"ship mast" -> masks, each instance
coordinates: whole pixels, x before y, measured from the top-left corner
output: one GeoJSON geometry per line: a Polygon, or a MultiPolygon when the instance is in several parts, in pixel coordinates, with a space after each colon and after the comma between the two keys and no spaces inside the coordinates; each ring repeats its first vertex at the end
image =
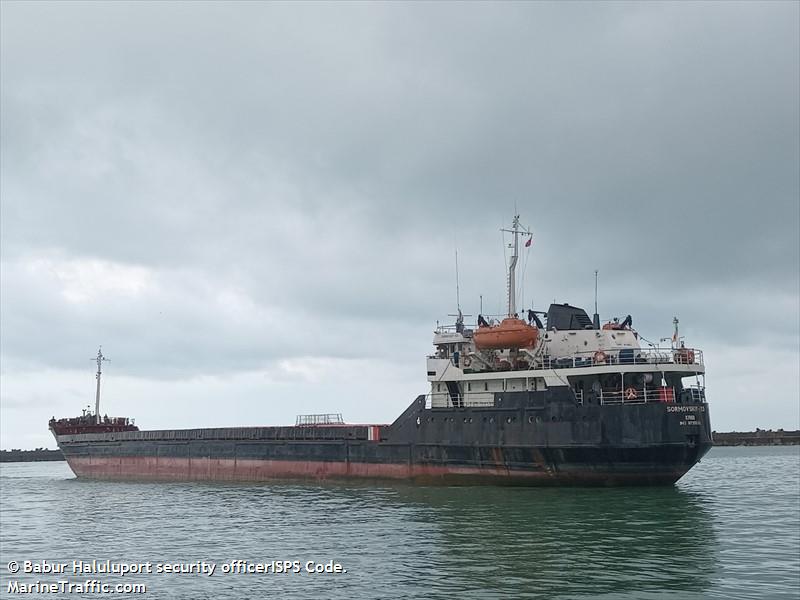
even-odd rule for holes
{"type": "Polygon", "coordinates": [[[676,315],[673,319],[674,329],[674,333],[672,339],[672,345],[673,349],[678,347],[680,338],[679,335],[679,320],[676,315]]]}
{"type": "Polygon", "coordinates": [[[110,362],[107,358],[102,355],[102,347],[100,346],[96,358],[89,359],[97,362],[97,369],[96,378],[97,382],[96,391],[95,414],[95,419],[96,425],[100,423],[99,411],[100,397],[101,366],[104,361],[110,362]]]}
{"type": "Polygon", "coordinates": [[[514,250],[509,265],[508,282],[508,316],[513,317],[516,313],[516,267],[518,259],[518,239],[520,227],[519,215],[515,215],[513,222],[512,229],[501,229],[505,232],[509,232],[513,234],[513,243],[508,246],[514,250]]]}

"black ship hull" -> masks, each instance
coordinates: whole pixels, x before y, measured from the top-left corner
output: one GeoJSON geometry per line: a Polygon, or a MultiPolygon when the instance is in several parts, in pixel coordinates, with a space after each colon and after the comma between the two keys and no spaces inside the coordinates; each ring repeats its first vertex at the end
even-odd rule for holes
{"type": "Polygon", "coordinates": [[[605,405],[582,405],[568,389],[553,388],[542,392],[498,392],[492,407],[426,408],[422,395],[391,425],[339,425],[140,431],[55,435],[59,445],[76,476],[99,479],[260,481],[279,479],[390,479],[439,484],[578,485],[670,485],[679,479],[712,447],[707,403],[680,404],[657,402],[605,405]]]}

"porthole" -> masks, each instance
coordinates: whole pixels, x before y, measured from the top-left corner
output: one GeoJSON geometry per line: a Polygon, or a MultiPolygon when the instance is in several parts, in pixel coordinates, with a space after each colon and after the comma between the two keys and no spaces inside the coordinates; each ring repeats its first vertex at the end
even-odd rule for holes
{"type": "Polygon", "coordinates": [[[508,424],[512,423],[513,420],[512,417],[508,417],[506,420],[506,421],[508,424]]]}
{"type": "Polygon", "coordinates": [[[534,418],[533,416],[529,416],[528,418],[528,422],[531,424],[534,423],[534,418]]]}
{"type": "Polygon", "coordinates": [[[494,417],[490,417],[489,419],[489,423],[494,423],[494,417]]]}

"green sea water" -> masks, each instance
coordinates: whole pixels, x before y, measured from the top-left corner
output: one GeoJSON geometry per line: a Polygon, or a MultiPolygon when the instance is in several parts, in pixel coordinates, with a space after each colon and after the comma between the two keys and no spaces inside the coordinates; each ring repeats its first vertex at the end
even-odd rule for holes
{"type": "Polygon", "coordinates": [[[800,447],[787,448],[715,448],[673,488],[567,488],[421,487],[408,485],[156,483],[93,482],[76,480],[64,462],[0,464],[0,597],[231,598],[599,598],[604,599],[699,598],[800,598],[800,447]],[[14,585],[67,581],[77,585],[87,581],[146,585],[146,593],[15,593],[14,585]],[[73,561],[94,561],[122,564],[151,564],[154,573],[73,575],[73,561]],[[241,570],[284,560],[293,563],[289,573],[222,573],[234,560],[241,570]],[[158,564],[215,564],[215,574],[154,572],[158,564]],[[9,572],[9,563],[40,565],[44,562],[67,565],[64,574],[9,572]],[[344,573],[307,573],[307,562],[340,564],[344,573]]]}

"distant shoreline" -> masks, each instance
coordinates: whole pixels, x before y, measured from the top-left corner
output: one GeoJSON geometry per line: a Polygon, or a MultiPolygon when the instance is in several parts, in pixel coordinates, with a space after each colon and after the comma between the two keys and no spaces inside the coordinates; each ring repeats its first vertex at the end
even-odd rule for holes
{"type": "Polygon", "coordinates": [[[18,449],[6,450],[0,450],[0,463],[5,462],[32,462],[55,461],[63,461],[64,457],[60,449],[52,450],[39,448],[34,450],[22,450],[18,449]]]}
{"type": "Polygon", "coordinates": [[[714,446],[769,446],[800,445],[800,430],[786,431],[782,429],[774,430],[765,430],[757,429],[753,432],[713,432],[713,438],[714,446]]]}
{"type": "MultiPolygon", "coordinates": [[[[714,446],[787,446],[800,445],[800,430],[786,431],[782,429],[774,430],[765,430],[758,429],[752,432],[713,432],[714,446]]],[[[14,449],[10,450],[0,450],[0,463],[11,462],[30,462],[63,461],[64,457],[60,449],[52,450],[41,448],[31,450],[14,449]]]]}

